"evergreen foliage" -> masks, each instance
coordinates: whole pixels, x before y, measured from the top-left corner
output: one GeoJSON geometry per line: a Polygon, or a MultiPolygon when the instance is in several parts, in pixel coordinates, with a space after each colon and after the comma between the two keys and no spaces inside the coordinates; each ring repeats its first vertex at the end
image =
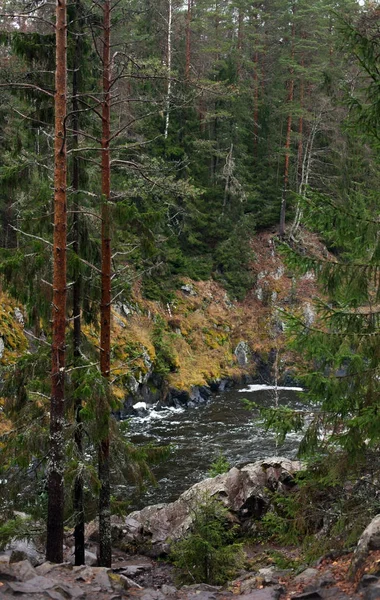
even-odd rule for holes
{"type": "Polygon", "coordinates": [[[196,583],[203,582],[213,585],[221,585],[234,576],[237,569],[242,566],[243,558],[242,545],[235,542],[235,536],[234,529],[228,521],[228,510],[217,500],[206,496],[193,510],[191,531],[182,539],[171,546],[171,559],[180,572],[181,581],[188,583],[196,583]]]}
{"type": "MultiPolygon", "coordinates": [[[[305,226],[317,232],[330,251],[322,256],[317,247],[304,240],[295,244],[291,242],[284,248],[291,266],[303,273],[314,271],[324,294],[317,305],[317,312],[312,324],[297,313],[290,317],[292,345],[313,367],[302,378],[314,413],[300,448],[301,453],[311,454],[317,449],[324,452],[330,447],[344,449],[355,461],[370,449],[378,449],[380,425],[378,410],[380,397],[379,367],[380,363],[380,287],[379,204],[378,195],[374,190],[378,176],[374,174],[371,179],[365,178],[339,191],[333,196],[310,191],[302,199],[305,226]]],[[[359,137],[366,133],[367,144],[372,144],[368,154],[368,163],[373,173],[378,169],[379,159],[377,139],[380,125],[373,93],[373,86],[380,83],[377,66],[379,39],[371,34],[375,12],[360,20],[357,32],[350,26],[348,30],[348,39],[363,71],[363,82],[357,93],[361,100],[352,116],[360,123],[359,137]]],[[[271,420],[273,425],[283,427],[280,421],[271,420]]],[[[351,137],[356,133],[351,120],[351,137]]],[[[299,427],[299,414],[295,420],[299,427]]]]}
{"type": "Polygon", "coordinates": [[[224,474],[225,473],[229,470],[231,466],[229,462],[221,450],[220,452],[213,462],[211,463],[210,468],[208,473],[209,477],[214,477],[220,474],[224,474]]]}

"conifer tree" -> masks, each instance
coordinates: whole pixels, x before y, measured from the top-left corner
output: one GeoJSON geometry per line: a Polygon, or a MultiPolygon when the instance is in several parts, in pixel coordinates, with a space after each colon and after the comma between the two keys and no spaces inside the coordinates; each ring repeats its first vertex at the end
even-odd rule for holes
{"type": "Polygon", "coordinates": [[[56,8],[56,60],[55,91],[54,196],[53,280],[53,313],[52,336],[52,382],[50,416],[50,452],[48,470],[48,505],[46,559],[60,564],[63,560],[64,483],[65,447],[63,437],[65,413],[65,375],[66,329],[67,264],[66,259],[67,229],[67,199],[66,195],[67,181],[66,135],[67,91],[67,20],[65,0],[58,0],[56,8]]]}
{"type": "MultiPolygon", "coordinates": [[[[110,38],[111,30],[111,5],[110,0],[104,0],[103,11],[102,39],[103,49],[103,64],[102,135],[102,158],[101,162],[102,176],[102,209],[101,213],[102,221],[101,239],[102,253],[101,278],[101,299],[100,316],[101,322],[100,345],[100,369],[102,375],[108,382],[110,375],[111,341],[111,224],[110,220],[111,180],[110,150],[111,100],[111,42],[110,38]]],[[[100,490],[99,499],[99,566],[111,567],[111,536],[110,513],[110,459],[109,416],[108,393],[106,398],[102,400],[98,412],[101,436],[98,453],[100,490]]]]}
{"type": "MultiPolygon", "coordinates": [[[[312,231],[317,231],[329,249],[329,253],[321,254],[316,247],[304,240],[302,244],[288,246],[289,263],[303,272],[312,271],[316,274],[324,296],[319,302],[314,319],[304,318],[299,314],[293,315],[290,321],[293,325],[294,347],[307,359],[310,371],[303,376],[309,401],[318,407],[301,446],[301,452],[310,453],[316,450],[344,450],[353,459],[361,458],[370,448],[378,448],[380,441],[380,423],[378,409],[380,397],[380,260],[378,180],[377,176],[351,184],[348,189],[337,190],[333,196],[309,191],[303,201],[305,222],[312,231]]],[[[347,138],[358,138],[372,148],[367,158],[374,173],[378,171],[380,157],[378,143],[380,127],[377,90],[380,83],[378,68],[379,42],[375,32],[376,12],[370,9],[355,26],[346,23],[345,34],[350,49],[362,69],[361,87],[352,88],[347,99],[352,108],[347,138]]],[[[283,428],[286,417],[275,418],[276,423],[283,428]]],[[[302,425],[297,415],[293,415],[296,426],[302,425]]],[[[290,428],[292,419],[288,413],[290,428]]]]}

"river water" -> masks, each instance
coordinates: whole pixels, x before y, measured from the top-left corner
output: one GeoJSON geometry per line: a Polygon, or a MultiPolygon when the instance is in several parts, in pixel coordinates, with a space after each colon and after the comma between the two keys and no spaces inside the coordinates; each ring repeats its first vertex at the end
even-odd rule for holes
{"type": "MultiPolygon", "coordinates": [[[[140,498],[133,501],[133,508],[140,508],[149,504],[172,501],[193,484],[207,477],[210,464],[222,452],[232,466],[236,466],[271,456],[279,455],[289,457],[295,457],[301,435],[291,434],[282,446],[277,447],[273,433],[265,431],[257,421],[258,411],[250,411],[245,408],[243,400],[248,399],[260,406],[269,407],[276,403],[274,388],[262,385],[251,385],[241,390],[229,390],[214,396],[206,403],[193,408],[173,408],[150,412],[148,416],[131,418],[128,438],[136,444],[140,444],[152,442],[161,445],[171,444],[172,450],[169,458],[152,469],[157,481],[157,487],[150,486],[140,498]]],[[[303,409],[301,388],[278,388],[278,403],[297,409],[303,409]]]]}

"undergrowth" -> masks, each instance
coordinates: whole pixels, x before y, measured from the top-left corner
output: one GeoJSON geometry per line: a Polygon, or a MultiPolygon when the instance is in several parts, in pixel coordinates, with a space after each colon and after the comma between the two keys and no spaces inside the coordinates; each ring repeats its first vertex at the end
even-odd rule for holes
{"type": "Polygon", "coordinates": [[[219,585],[224,583],[235,575],[237,569],[241,568],[244,562],[244,555],[241,543],[236,543],[236,528],[228,521],[228,511],[220,502],[206,495],[194,509],[191,530],[185,537],[172,545],[170,558],[178,570],[180,583],[197,583],[204,582],[210,584],[219,585]]]}
{"type": "Polygon", "coordinates": [[[257,525],[257,536],[260,541],[271,541],[283,546],[296,546],[301,548],[306,562],[310,562],[333,550],[343,550],[352,548],[369,522],[380,510],[380,501],[378,497],[376,483],[380,469],[379,460],[372,455],[366,457],[365,463],[348,464],[346,454],[337,454],[314,461],[307,470],[298,474],[296,487],[287,495],[277,492],[272,495],[270,509],[257,525]]]}

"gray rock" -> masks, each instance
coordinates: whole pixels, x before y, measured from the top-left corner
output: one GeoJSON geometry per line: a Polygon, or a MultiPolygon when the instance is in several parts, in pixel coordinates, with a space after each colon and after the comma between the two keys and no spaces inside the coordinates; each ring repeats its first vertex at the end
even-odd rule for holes
{"type": "Polygon", "coordinates": [[[166,552],[169,541],[177,540],[186,533],[192,523],[194,507],[207,496],[213,497],[220,500],[230,511],[235,521],[241,522],[249,518],[262,516],[270,503],[271,494],[276,491],[284,491],[293,480],[294,473],[300,470],[303,465],[299,462],[280,457],[276,457],[246,465],[239,470],[235,467],[226,473],[203,481],[196,484],[182,494],[175,502],[150,506],[130,514],[127,519],[116,518],[112,519],[112,535],[114,545],[122,548],[126,543],[134,542],[144,552],[144,543],[151,553],[166,552]]]}
{"type": "Polygon", "coordinates": [[[0,337],[0,359],[2,358],[4,353],[5,347],[4,341],[2,337],[0,337]]]}
{"type": "Polygon", "coordinates": [[[363,564],[370,550],[380,550],[380,514],[374,517],[374,518],[364,531],[359,540],[352,559],[350,567],[350,574],[353,579],[363,564]]]}
{"type": "Polygon", "coordinates": [[[181,290],[187,295],[192,296],[196,296],[197,294],[193,286],[189,284],[184,284],[186,285],[181,286],[181,290]]]}
{"type": "MultiPolygon", "coordinates": [[[[62,567],[62,564],[56,564],[48,561],[36,567],[35,570],[36,573],[41,576],[44,576],[48,574],[55,569],[58,568],[62,567]]],[[[65,564],[67,563],[62,563],[65,564]]]]}
{"type": "Polygon", "coordinates": [[[91,566],[89,567],[94,567],[98,565],[98,559],[95,553],[85,550],[85,561],[86,565],[91,566]]]}
{"type": "Polygon", "coordinates": [[[16,594],[36,594],[47,591],[51,598],[59,598],[58,593],[64,598],[71,598],[76,600],[84,597],[85,595],[83,590],[77,586],[70,585],[66,583],[62,583],[42,576],[37,576],[25,582],[8,582],[8,587],[16,594]],[[55,594],[51,594],[51,592],[55,592],[55,594]]]}
{"type": "Polygon", "coordinates": [[[276,567],[271,566],[273,567],[268,567],[259,569],[258,574],[263,579],[266,584],[274,583],[278,583],[279,578],[280,574],[276,568],[276,567]]]}
{"type": "Polygon", "coordinates": [[[240,589],[240,594],[244,594],[253,590],[256,589],[257,585],[257,578],[256,576],[252,576],[245,579],[241,582],[240,589]]]}
{"type": "Polygon", "coordinates": [[[380,584],[376,584],[369,587],[365,590],[363,596],[363,600],[379,600],[380,598],[380,584]]]}
{"type": "Polygon", "coordinates": [[[244,595],[239,596],[239,600],[279,600],[282,593],[282,588],[274,587],[268,587],[261,589],[255,590],[247,594],[242,594],[244,595]]]}
{"type": "Polygon", "coordinates": [[[18,562],[24,560],[28,560],[34,566],[41,565],[44,561],[44,555],[40,552],[38,550],[35,544],[31,541],[23,539],[25,540],[13,540],[6,546],[5,550],[10,556],[10,562],[18,562]]]}
{"type": "Polygon", "coordinates": [[[17,322],[23,326],[24,324],[24,316],[20,309],[17,307],[15,307],[14,311],[14,315],[17,322]]]}
{"type": "Polygon", "coordinates": [[[10,569],[17,579],[23,582],[30,580],[36,577],[38,574],[29,561],[23,559],[23,561],[12,563],[10,563],[10,569]]]}
{"type": "Polygon", "coordinates": [[[55,590],[47,590],[46,593],[48,598],[49,598],[52,600],[65,600],[65,596],[63,595],[59,592],[55,590]]]}
{"type": "Polygon", "coordinates": [[[151,565],[147,565],[143,564],[145,565],[129,565],[123,568],[121,572],[121,574],[127,577],[133,577],[147,570],[150,566],[151,565]]]}
{"type": "Polygon", "coordinates": [[[205,583],[201,583],[197,584],[194,584],[186,586],[182,586],[188,590],[197,592],[201,591],[208,592],[217,592],[221,590],[223,586],[216,586],[205,583]]]}
{"type": "Polygon", "coordinates": [[[141,600],[164,600],[165,598],[164,594],[160,591],[152,588],[146,588],[144,593],[141,597],[141,600]]]}
{"type": "Polygon", "coordinates": [[[307,569],[303,571],[294,578],[295,583],[304,583],[316,578],[319,574],[319,573],[318,569],[312,568],[307,568],[307,569]]]}
{"type": "Polygon", "coordinates": [[[8,582],[8,586],[16,593],[32,594],[55,588],[54,587],[57,582],[42,576],[37,576],[32,579],[26,582],[8,582]]]}
{"type": "Polygon", "coordinates": [[[243,367],[247,366],[250,361],[251,353],[248,343],[244,341],[240,341],[236,347],[234,351],[234,354],[237,360],[239,366],[243,367]]]}
{"type": "Polygon", "coordinates": [[[166,596],[173,596],[176,594],[177,590],[177,588],[173,586],[164,584],[164,585],[161,586],[161,592],[166,596]]]}
{"type": "Polygon", "coordinates": [[[377,584],[379,581],[379,577],[378,577],[374,575],[366,574],[361,579],[359,583],[358,590],[361,591],[367,588],[372,585],[377,584]]]}
{"type": "MultiPolygon", "coordinates": [[[[96,573],[94,581],[95,583],[96,584],[100,586],[102,590],[107,591],[112,591],[112,585],[109,578],[108,574],[111,570],[104,567],[101,567],[96,569],[96,573]]],[[[83,577],[83,572],[82,575],[83,577]]]]}
{"type": "Polygon", "coordinates": [[[124,588],[125,589],[134,588],[143,589],[143,587],[128,577],[122,574],[119,574],[118,576],[124,588]]]}

